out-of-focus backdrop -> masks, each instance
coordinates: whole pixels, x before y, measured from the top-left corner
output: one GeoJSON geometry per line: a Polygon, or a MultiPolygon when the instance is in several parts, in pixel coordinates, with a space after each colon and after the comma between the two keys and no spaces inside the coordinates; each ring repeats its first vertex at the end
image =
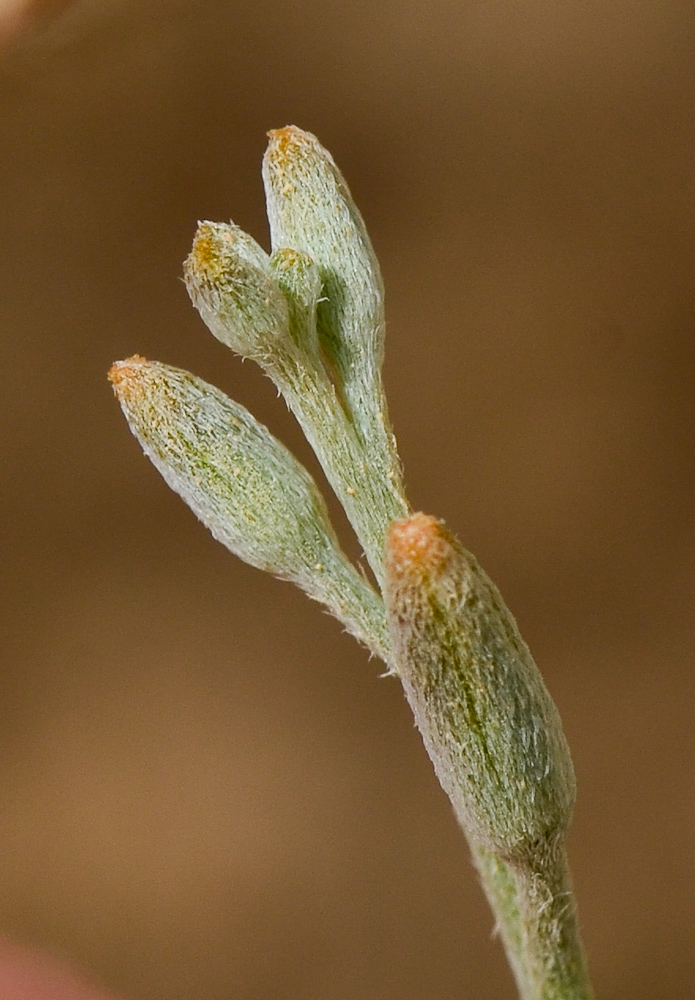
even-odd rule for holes
{"type": "Polygon", "coordinates": [[[268,244],[259,169],[267,129],[293,123],[316,133],[341,165],[370,229],[384,272],[388,302],[387,385],[413,504],[445,518],[502,588],[562,710],[580,782],[571,853],[585,937],[601,999],[656,1000],[690,995],[695,977],[695,678],[694,431],[695,319],[695,20],[691,3],[599,0],[591,4],[500,0],[276,4],[265,0],[85,0],[48,4],[4,39],[0,69],[0,247],[2,359],[2,661],[0,676],[0,930],[70,957],[129,1000],[412,1000],[453,997],[512,1000],[514,988],[447,800],[439,789],[396,681],[300,593],[240,563],[213,541],[142,456],[105,381],[110,362],[135,352],[193,370],[245,404],[315,469],[305,444],[270,384],[251,363],[241,364],[207,333],[178,278],[198,219],[233,220],[268,244]]]}

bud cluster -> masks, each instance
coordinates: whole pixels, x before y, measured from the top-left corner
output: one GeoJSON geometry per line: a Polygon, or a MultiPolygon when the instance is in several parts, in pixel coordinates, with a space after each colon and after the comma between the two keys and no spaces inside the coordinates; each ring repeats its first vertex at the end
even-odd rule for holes
{"type": "Polygon", "coordinates": [[[361,543],[377,584],[374,588],[342,552],[320,492],[308,472],[247,410],[192,374],[135,356],[113,365],[109,376],[134,435],[163,477],[221,542],[250,564],[293,582],[327,607],[399,677],[439,779],[464,830],[500,929],[523,1000],[590,1000],[591,993],[577,927],[563,845],[575,798],[574,772],[558,712],[513,619],[496,588],[473,558],[438,520],[409,509],[381,378],[384,341],[384,296],[379,267],[364,224],[334,159],[311,134],[291,126],[272,132],[262,167],[271,233],[271,255],[234,223],[201,222],[183,270],[190,297],[214,336],[242,357],[255,360],[275,383],[302,428],[361,543]]]}

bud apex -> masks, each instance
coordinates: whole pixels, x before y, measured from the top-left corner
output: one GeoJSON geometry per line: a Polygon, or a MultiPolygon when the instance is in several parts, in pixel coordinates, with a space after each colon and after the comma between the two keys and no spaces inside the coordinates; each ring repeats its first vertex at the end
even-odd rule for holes
{"type": "Polygon", "coordinates": [[[399,675],[439,780],[451,799],[460,822],[473,840],[511,863],[533,856],[564,832],[570,820],[575,794],[574,773],[558,712],[499,592],[474,559],[438,520],[419,512],[392,525],[388,536],[386,568],[386,603],[393,650],[393,670],[399,675]]]}

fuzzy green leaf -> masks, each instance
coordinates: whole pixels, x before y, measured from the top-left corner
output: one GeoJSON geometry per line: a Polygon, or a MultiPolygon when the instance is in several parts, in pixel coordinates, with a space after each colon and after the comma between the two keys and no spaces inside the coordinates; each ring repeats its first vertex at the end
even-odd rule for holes
{"type": "Polygon", "coordinates": [[[322,279],[324,300],[320,305],[318,323],[325,347],[336,369],[353,418],[358,424],[370,416],[375,407],[375,394],[383,357],[384,333],[384,296],[379,266],[363,221],[346,184],[331,155],[312,134],[291,126],[269,132],[270,141],[262,166],[273,251],[288,247],[306,253],[315,261],[322,279]]]}
{"type": "Polygon", "coordinates": [[[509,862],[533,862],[537,851],[544,855],[568,828],[575,797],[574,771],[557,709],[501,595],[474,558],[431,516],[416,514],[391,526],[388,542],[386,602],[393,649],[394,671],[399,675],[440,782],[451,799],[462,826],[474,840],[509,862]]]}
{"type": "Polygon", "coordinates": [[[382,602],[343,554],[330,523],[323,499],[308,472],[247,410],[227,397],[219,390],[185,371],[136,357],[114,364],[109,375],[129,425],[145,451],[172,489],[179,494],[219,541],[249,564],[294,582],[312,597],[324,604],[350,631],[385,660],[388,647],[382,602]]]}

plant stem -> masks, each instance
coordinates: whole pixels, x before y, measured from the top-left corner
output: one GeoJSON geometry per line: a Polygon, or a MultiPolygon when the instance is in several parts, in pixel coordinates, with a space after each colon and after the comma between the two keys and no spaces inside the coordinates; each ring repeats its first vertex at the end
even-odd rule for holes
{"type": "Polygon", "coordinates": [[[509,865],[496,855],[479,845],[471,844],[474,862],[479,872],[484,890],[497,921],[497,926],[518,987],[521,1000],[594,1000],[580,934],[565,847],[560,845],[544,854],[540,862],[509,865]]]}
{"type": "Polygon", "coordinates": [[[528,970],[530,987],[527,1000],[593,1000],[594,994],[590,982],[585,954],[581,940],[567,856],[563,840],[558,840],[550,849],[539,852],[531,863],[515,864],[512,868],[517,891],[517,900],[523,952],[528,970]]]}
{"type": "Polygon", "coordinates": [[[275,377],[290,407],[319,460],[330,484],[341,503],[363,548],[365,555],[379,587],[383,591],[385,542],[389,524],[408,515],[410,509],[404,491],[401,469],[389,423],[383,391],[376,393],[370,424],[372,431],[368,441],[364,440],[364,429],[356,426],[342,404],[333,385],[324,373],[308,367],[287,364],[275,377]]]}
{"type": "Polygon", "coordinates": [[[479,873],[483,889],[496,920],[495,933],[499,933],[521,997],[525,1000],[532,996],[529,972],[524,952],[516,882],[513,874],[509,868],[498,856],[468,839],[474,863],[479,873]]]}

